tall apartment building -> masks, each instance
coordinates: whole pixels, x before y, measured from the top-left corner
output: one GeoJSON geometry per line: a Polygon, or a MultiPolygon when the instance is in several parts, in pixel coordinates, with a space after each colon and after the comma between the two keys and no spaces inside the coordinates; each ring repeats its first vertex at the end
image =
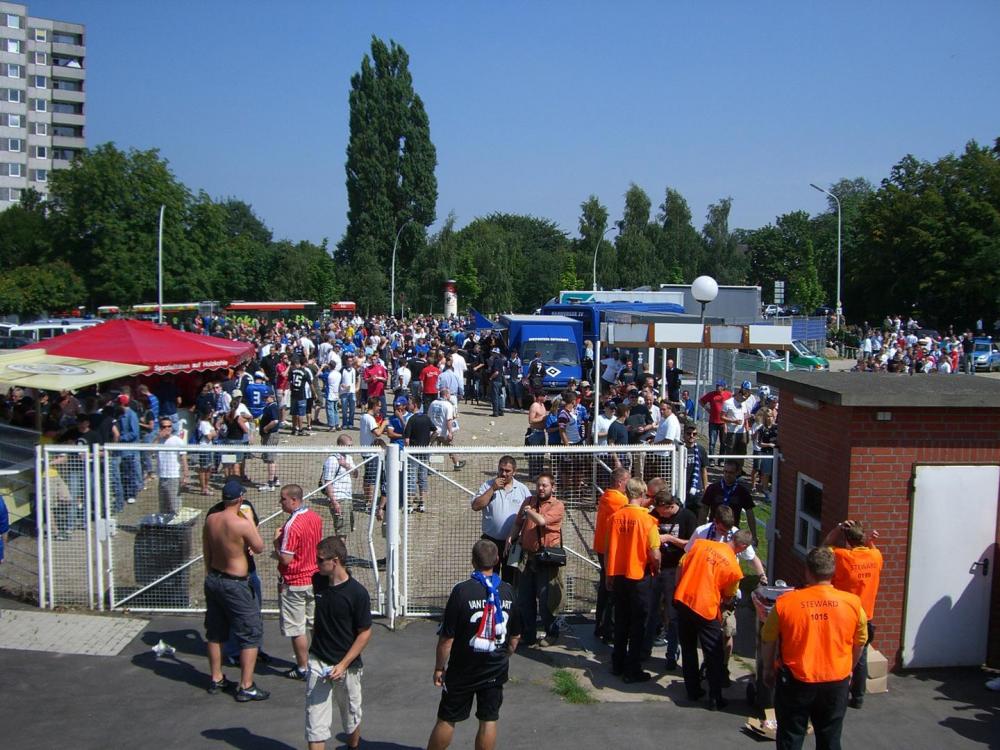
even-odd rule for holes
{"type": "Polygon", "coordinates": [[[28,16],[28,6],[0,1],[0,211],[20,200],[23,190],[30,188],[47,195],[51,170],[67,168],[77,153],[85,147],[85,30],[83,25],[28,16]]]}

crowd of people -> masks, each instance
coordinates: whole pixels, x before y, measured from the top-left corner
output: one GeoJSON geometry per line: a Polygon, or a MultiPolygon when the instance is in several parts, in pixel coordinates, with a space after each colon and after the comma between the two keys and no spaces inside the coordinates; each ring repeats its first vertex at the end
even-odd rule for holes
{"type": "Polygon", "coordinates": [[[974,374],[977,368],[974,358],[977,338],[992,340],[984,334],[982,321],[977,321],[976,332],[968,328],[960,334],[951,327],[943,334],[936,330],[923,328],[916,319],[910,318],[903,320],[898,316],[888,316],[878,325],[871,326],[866,323],[857,330],[858,343],[856,364],[850,369],[855,372],[885,372],[899,374],[974,374]]]}

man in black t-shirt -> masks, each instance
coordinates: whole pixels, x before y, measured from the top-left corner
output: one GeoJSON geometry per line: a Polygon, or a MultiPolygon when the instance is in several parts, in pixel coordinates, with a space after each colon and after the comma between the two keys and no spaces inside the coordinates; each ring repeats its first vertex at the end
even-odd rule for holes
{"type": "Polygon", "coordinates": [[[474,746],[485,750],[492,750],[496,743],[499,711],[503,698],[503,684],[507,681],[509,656],[516,649],[521,631],[520,619],[514,604],[513,588],[493,573],[499,564],[499,552],[493,541],[481,540],[473,545],[472,555],[475,571],[470,579],[455,585],[449,597],[439,632],[433,683],[443,689],[435,725],[428,742],[428,750],[444,750],[451,744],[455,723],[469,718],[474,696],[477,704],[476,715],[479,725],[474,746]]]}
{"type": "Polygon", "coordinates": [[[306,698],[306,736],[310,750],[321,750],[331,736],[332,698],[337,700],[348,749],[359,747],[362,713],[361,677],[363,673],[362,652],[370,640],[372,623],[370,598],[367,590],[350,575],[346,566],[347,550],[342,538],[331,536],[321,540],[316,549],[316,560],[319,570],[313,577],[315,603],[314,626],[309,653],[306,698]]]}
{"type": "Polygon", "coordinates": [[[304,427],[307,410],[307,402],[310,392],[310,383],[312,379],[312,375],[308,368],[304,366],[299,358],[295,358],[289,376],[289,386],[293,424],[292,435],[303,435],[307,433],[304,427]]]}
{"type": "MultiPolygon", "coordinates": [[[[726,459],[722,479],[709,485],[702,500],[702,511],[706,517],[711,517],[716,505],[727,505],[732,509],[736,526],[740,525],[740,512],[745,512],[747,519],[747,525],[752,537],[752,544],[755,548],[758,544],[756,521],[753,509],[755,505],[751,494],[747,488],[739,481],[742,462],[734,459],[726,459]]],[[[703,522],[703,518],[699,518],[699,522],[703,522]]]]}
{"type": "Polygon", "coordinates": [[[661,561],[660,573],[654,580],[650,592],[650,605],[644,640],[644,655],[649,657],[658,630],[663,626],[666,644],[666,670],[676,670],[679,646],[676,615],[673,605],[674,591],[676,587],[677,569],[687,543],[696,530],[697,520],[693,512],[683,507],[679,499],[665,487],[655,494],[651,511],[659,526],[661,561]]]}
{"type": "MultiPolygon", "coordinates": [[[[429,446],[432,435],[437,431],[433,422],[425,412],[416,412],[411,414],[406,421],[403,431],[404,446],[409,447],[429,446]]],[[[421,513],[425,512],[425,497],[428,487],[428,471],[425,465],[428,460],[427,454],[413,454],[415,459],[420,462],[410,469],[410,496],[417,495],[414,511],[421,513]]],[[[416,408],[418,402],[411,401],[406,406],[416,408]]]]}

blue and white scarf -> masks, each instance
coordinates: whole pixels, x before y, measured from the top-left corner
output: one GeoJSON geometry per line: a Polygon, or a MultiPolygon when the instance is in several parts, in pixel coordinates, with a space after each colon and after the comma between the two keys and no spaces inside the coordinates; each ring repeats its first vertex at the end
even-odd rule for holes
{"type": "Polygon", "coordinates": [[[478,630],[469,642],[475,652],[488,653],[495,651],[505,640],[506,630],[500,595],[501,578],[496,574],[486,577],[481,571],[474,571],[471,577],[483,585],[487,589],[488,595],[484,601],[483,611],[478,630]]]}

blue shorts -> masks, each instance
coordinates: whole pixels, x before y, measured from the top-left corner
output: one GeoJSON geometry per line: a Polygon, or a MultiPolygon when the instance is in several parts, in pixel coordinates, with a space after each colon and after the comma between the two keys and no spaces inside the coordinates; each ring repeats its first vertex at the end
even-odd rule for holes
{"type": "Polygon", "coordinates": [[[303,417],[307,414],[307,400],[303,399],[293,401],[292,406],[292,416],[303,417]]]}

